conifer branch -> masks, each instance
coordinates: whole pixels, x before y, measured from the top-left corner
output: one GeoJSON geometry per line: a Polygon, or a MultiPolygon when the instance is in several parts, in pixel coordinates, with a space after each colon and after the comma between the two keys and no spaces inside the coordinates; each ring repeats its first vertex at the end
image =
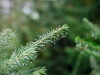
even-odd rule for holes
{"type": "Polygon", "coordinates": [[[100,73],[100,66],[96,59],[92,56],[90,56],[90,61],[91,67],[94,69],[92,70],[96,70],[95,71],[100,73]]]}
{"type": "Polygon", "coordinates": [[[5,29],[1,32],[0,33],[0,51],[4,50],[2,49],[7,49],[12,46],[14,42],[16,37],[15,32],[14,32],[10,29],[5,29]]]}
{"type": "Polygon", "coordinates": [[[4,61],[0,63],[1,67],[0,65],[0,74],[4,74],[4,73],[8,74],[13,71],[20,67],[21,67],[28,64],[28,61],[29,63],[31,59],[32,60],[36,58],[37,57],[37,53],[41,48],[45,46],[45,44],[50,43],[56,42],[55,41],[60,39],[61,38],[65,37],[68,31],[68,28],[70,28],[66,25],[61,26],[63,27],[56,28],[55,30],[53,29],[52,31],[46,32],[48,33],[41,35],[43,36],[39,36],[38,40],[36,42],[32,42],[28,43],[24,48],[23,45],[20,49],[16,50],[15,51],[11,56],[11,58],[4,61]]]}
{"type": "Polygon", "coordinates": [[[78,69],[81,63],[82,55],[80,53],[77,58],[77,62],[76,60],[75,65],[72,71],[71,75],[77,75],[78,69]]]}
{"type": "Polygon", "coordinates": [[[100,36],[100,30],[96,25],[91,22],[86,18],[83,18],[83,22],[90,28],[96,33],[94,34],[96,34],[100,36]]]}
{"type": "Polygon", "coordinates": [[[91,44],[87,42],[82,39],[81,39],[78,37],[77,36],[75,40],[77,44],[76,45],[76,49],[82,52],[85,52],[87,54],[92,55],[98,58],[100,58],[100,54],[99,53],[100,51],[98,47],[100,46],[95,47],[97,46],[94,46],[91,44]]]}
{"type": "Polygon", "coordinates": [[[35,68],[24,71],[20,71],[16,73],[17,72],[14,72],[8,75],[42,75],[40,74],[44,75],[48,75],[46,73],[47,69],[44,67],[37,67],[39,68],[35,68]]]}
{"type": "Polygon", "coordinates": [[[29,75],[42,75],[40,74],[44,75],[48,75],[45,73],[47,69],[44,67],[41,68],[37,68],[29,75]]]}

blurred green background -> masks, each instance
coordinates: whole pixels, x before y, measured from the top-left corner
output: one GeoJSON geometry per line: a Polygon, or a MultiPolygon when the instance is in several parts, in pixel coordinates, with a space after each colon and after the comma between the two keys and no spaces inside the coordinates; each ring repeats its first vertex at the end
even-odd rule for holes
{"type": "Polygon", "coordinates": [[[35,59],[31,65],[40,66],[46,66],[48,75],[88,75],[91,73],[91,69],[90,62],[88,56],[85,56],[81,54],[76,50],[75,49],[75,42],[74,40],[76,36],[81,36],[81,37],[86,39],[89,41],[94,41],[98,43],[100,42],[100,40],[98,37],[98,41],[92,37],[91,38],[91,34],[92,30],[87,29],[87,27],[83,24],[82,20],[85,16],[87,18],[94,23],[99,27],[100,19],[100,0],[0,0],[0,30],[4,29],[5,28],[10,28],[14,30],[18,35],[18,40],[17,38],[18,43],[16,43],[17,48],[18,48],[22,45],[26,45],[27,42],[32,41],[39,35],[48,31],[52,28],[50,27],[54,28],[59,27],[59,25],[63,26],[62,25],[67,23],[70,28],[69,30],[70,30],[69,34],[64,38],[60,40],[55,44],[50,44],[53,46],[47,45],[45,48],[46,50],[42,52],[39,52],[37,59],[35,59]]]}

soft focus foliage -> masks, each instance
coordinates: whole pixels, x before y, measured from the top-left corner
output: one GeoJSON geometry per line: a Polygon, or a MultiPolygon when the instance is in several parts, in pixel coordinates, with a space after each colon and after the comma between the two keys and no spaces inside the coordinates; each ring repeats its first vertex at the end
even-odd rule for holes
{"type": "MultiPolygon", "coordinates": [[[[98,0],[0,0],[0,29],[7,28],[9,27],[10,28],[14,30],[18,34],[17,36],[19,37],[16,44],[17,48],[19,48],[21,44],[22,45],[26,45],[26,41],[27,42],[34,40],[34,38],[38,38],[37,35],[42,34],[40,33],[47,32],[52,27],[54,28],[64,24],[67,23],[70,28],[70,32],[67,36],[67,37],[62,39],[56,44],[50,47],[49,45],[46,45],[46,51],[40,52],[40,54],[36,60],[34,61],[35,65],[34,66],[42,66],[46,66],[48,75],[92,75],[94,72],[94,75],[95,75],[96,71],[94,71],[91,67],[91,62],[97,62],[99,63],[98,59],[94,58],[94,56],[88,56],[89,54],[82,52],[80,51],[82,50],[76,50],[75,46],[76,46],[75,40],[74,42],[75,37],[79,36],[81,38],[77,40],[79,41],[77,44],[80,42],[84,42],[82,44],[82,47],[85,47],[87,43],[89,48],[89,50],[93,50],[99,48],[100,40],[98,33],[99,35],[100,13],[100,9],[99,11],[100,5],[100,1],[98,0]],[[85,42],[85,45],[83,45],[84,44],[85,42]]],[[[26,67],[22,68],[20,68],[20,70],[24,70],[28,68],[28,67],[32,67],[33,65],[34,64],[31,64],[26,67]]],[[[13,49],[8,55],[7,57],[9,58],[13,49]]],[[[96,63],[92,63],[94,66],[95,64],[96,63]]]]}

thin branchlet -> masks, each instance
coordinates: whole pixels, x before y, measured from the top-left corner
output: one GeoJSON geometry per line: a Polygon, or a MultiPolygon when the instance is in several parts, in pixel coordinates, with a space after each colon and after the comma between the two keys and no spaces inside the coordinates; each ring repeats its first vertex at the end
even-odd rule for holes
{"type": "Polygon", "coordinates": [[[92,44],[85,41],[86,40],[80,39],[78,36],[76,39],[76,49],[79,50],[79,51],[84,53],[84,52],[89,55],[92,55],[98,58],[100,58],[100,51],[98,45],[97,47],[92,44]]]}
{"type": "Polygon", "coordinates": [[[35,69],[30,75],[42,75],[40,74],[45,75],[47,75],[45,72],[48,70],[44,67],[40,68],[42,67],[39,67],[35,69]]]}
{"type": "Polygon", "coordinates": [[[11,47],[14,42],[16,38],[16,36],[15,32],[14,32],[10,29],[5,29],[1,32],[0,33],[0,51],[1,51],[6,48],[9,49],[7,48],[11,47]]]}
{"type": "Polygon", "coordinates": [[[95,57],[91,56],[90,55],[90,60],[91,68],[92,68],[96,71],[100,73],[100,66],[98,62],[95,57]]]}
{"type": "Polygon", "coordinates": [[[8,75],[47,75],[46,72],[47,71],[46,67],[36,67],[38,68],[29,69],[25,71],[21,71],[21,70],[18,72],[13,72],[10,74],[8,75]]]}
{"type": "Polygon", "coordinates": [[[90,30],[92,29],[94,33],[100,36],[100,30],[96,25],[91,22],[86,18],[83,18],[83,22],[87,25],[88,28],[89,26],[90,30]]]}
{"type": "Polygon", "coordinates": [[[37,56],[37,52],[42,49],[44,49],[42,48],[46,45],[44,44],[53,43],[61,38],[65,37],[68,32],[68,28],[70,28],[66,25],[61,26],[63,27],[56,28],[54,31],[54,29],[51,31],[47,32],[47,33],[40,36],[39,37],[36,42],[32,42],[28,43],[25,47],[23,46],[17,50],[15,50],[15,51],[11,56],[11,58],[2,62],[1,61],[1,65],[0,74],[4,73],[8,73],[13,71],[18,68],[25,65],[25,64],[29,64],[27,63],[31,61],[29,60],[32,60],[36,58],[37,56]]]}

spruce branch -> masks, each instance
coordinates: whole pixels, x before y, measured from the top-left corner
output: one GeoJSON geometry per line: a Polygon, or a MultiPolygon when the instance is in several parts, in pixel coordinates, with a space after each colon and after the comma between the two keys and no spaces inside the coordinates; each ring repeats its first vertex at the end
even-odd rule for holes
{"type": "Polygon", "coordinates": [[[94,70],[99,73],[100,73],[100,66],[96,59],[92,56],[90,56],[90,62],[91,66],[93,69],[94,70]]]}
{"type": "Polygon", "coordinates": [[[100,58],[100,49],[99,51],[100,48],[97,48],[100,46],[97,46],[97,47],[89,43],[84,40],[79,38],[80,37],[76,37],[75,42],[76,40],[76,49],[82,52],[85,52],[87,54],[92,55],[98,58],[100,58]]]}
{"type": "Polygon", "coordinates": [[[81,63],[82,55],[80,53],[77,58],[77,62],[76,60],[75,65],[72,71],[71,75],[77,75],[78,69],[81,63]]]}
{"type": "Polygon", "coordinates": [[[14,32],[10,29],[4,29],[4,31],[3,29],[1,33],[0,31],[0,51],[2,51],[4,49],[8,49],[10,46],[11,48],[14,43],[16,37],[15,32],[14,32]]]}
{"type": "Polygon", "coordinates": [[[1,67],[0,65],[0,74],[8,74],[13,71],[20,67],[21,67],[28,64],[30,61],[30,60],[34,60],[37,56],[37,52],[42,49],[42,47],[46,46],[44,45],[50,43],[54,43],[55,41],[60,39],[61,38],[65,37],[68,31],[68,28],[70,28],[66,25],[61,26],[63,27],[56,28],[54,31],[54,29],[51,31],[47,32],[47,33],[40,36],[39,37],[37,41],[36,42],[32,42],[28,43],[25,47],[23,46],[17,50],[15,50],[15,52],[11,55],[10,59],[8,59],[0,63],[1,67]]]}
{"type": "Polygon", "coordinates": [[[44,67],[36,67],[38,68],[29,69],[25,71],[20,71],[16,73],[17,72],[14,72],[8,75],[48,75],[46,73],[47,69],[44,67]]]}
{"type": "Polygon", "coordinates": [[[8,57],[10,52],[12,52],[13,47],[14,48],[16,40],[15,40],[17,36],[16,37],[15,31],[14,33],[11,29],[7,28],[8,29],[3,29],[1,33],[0,31],[0,58],[1,56],[0,61],[2,61],[8,57]]]}
{"type": "Polygon", "coordinates": [[[83,20],[84,24],[85,24],[94,31],[94,33],[100,36],[100,30],[96,25],[91,22],[86,18],[83,18],[83,20]]]}
{"type": "Polygon", "coordinates": [[[42,75],[40,74],[44,75],[48,75],[45,73],[47,69],[44,67],[40,68],[40,67],[36,68],[30,75],[42,75]]]}

